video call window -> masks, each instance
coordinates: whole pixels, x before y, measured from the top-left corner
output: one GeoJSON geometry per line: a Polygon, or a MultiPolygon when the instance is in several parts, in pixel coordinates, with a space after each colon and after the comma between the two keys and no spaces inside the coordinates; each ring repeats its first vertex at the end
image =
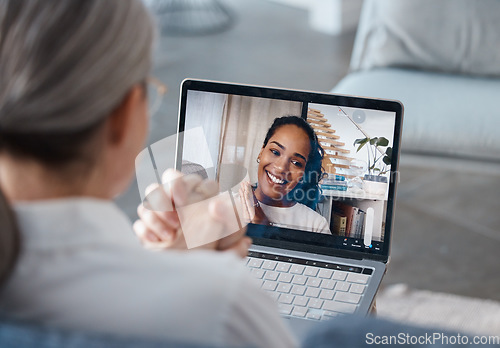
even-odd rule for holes
{"type": "Polygon", "coordinates": [[[204,139],[195,132],[183,141],[182,162],[199,164],[204,167],[207,176],[225,186],[230,187],[241,180],[241,173],[233,169],[235,165],[246,170],[251,192],[260,199],[247,201],[265,214],[263,219],[256,219],[256,223],[285,228],[294,233],[320,234],[333,242],[327,244],[349,249],[358,249],[375,253],[381,250],[384,236],[388,192],[391,175],[390,167],[395,121],[395,113],[376,110],[216,93],[189,90],[187,96],[185,130],[199,128],[203,129],[204,139]],[[316,144],[322,147],[324,157],[310,156],[311,150],[316,144]],[[210,161],[199,155],[202,146],[208,147],[210,161]],[[301,122],[314,132],[316,140],[312,143],[310,137],[301,122]],[[271,127],[277,118],[281,118],[277,127],[270,132],[271,127]]]}

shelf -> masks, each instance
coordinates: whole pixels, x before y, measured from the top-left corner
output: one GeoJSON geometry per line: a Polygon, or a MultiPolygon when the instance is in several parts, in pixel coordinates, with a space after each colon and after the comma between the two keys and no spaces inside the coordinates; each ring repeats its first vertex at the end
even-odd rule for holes
{"type": "Polygon", "coordinates": [[[323,115],[320,110],[314,109],[310,107],[308,108],[308,112],[310,112],[316,114],[323,115]]]}
{"type": "Polygon", "coordinates": [[[347,191],[329,190],[322,190],[322,195],[326,197],[345,198],[355,199],[376,200],[387,200],[387,194],[377,195],[372,194],[368,194],[364,192],[353,192],[348,189],[347,191]]]}
{"type": "Polygon", "coordinates": [[[323,135],[329,136],[328,132],[329,133],[335,133],[335,130],[330,129],[332,128],[323,127],[319,126],[314,123],[311,123],[312,128],[321,132],[325,134],[321,134],[323,135]]]}
{"type": "Polygon", "coordinates": [[[339,155],[325,154],[325,157],[329,158],[343,160],[348,161],[352,161],[355,159],[353,158],[339,155]]]}
{"type": "Polygon", "coordinates": [[[309,117],[307,120],[307,122],[309,122],[313,128],[315,127],[322,128],[330,130],[331,124],[330,124],[325,121],[320,121],[309,117]]]}
{"type": "Polygon", "coordinates": [[[323,146],[323,149],[326,151],[341,152],[339,153],[349,154],[350,152],[350,150],[346,150],[346,149],[339,148],[332,146],[323,146]]]}
{"type": "Polygon", "coordinates": [[[327,122],[325,118],[316,114],[308,113],[307,115],[307,119],[308,121],[313,120],[315,120],[319,122],[327,122]]]}
{"type": "Polygon", "coordinates": [[[318,138],[318,140],[320,143],[331,144],[335,146],[345,146],[345,143],[329,139],[318,138]]]}
{"type": "Polygon", "coordinates": [[[318,140],[321,141],[326,139],[324,138],[320,138],[320,136],[327,137],[327,139],[339,139],[340,137],[340,136],[328,133],[320,132],[321,131],[316,131],[316,135],[318,136],[318,140]]]}

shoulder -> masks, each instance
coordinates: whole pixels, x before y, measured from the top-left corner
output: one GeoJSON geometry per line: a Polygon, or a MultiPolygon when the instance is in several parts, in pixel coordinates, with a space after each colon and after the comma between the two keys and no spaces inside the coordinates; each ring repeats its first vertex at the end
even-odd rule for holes
{"type": "Polygon", "coordinates": [[[316,212],[316,211],[305,205],[301,203],[296,203],[294,206],[295,211],[300,213],[307,214],[311,214],[322,216],[316,212]]]}
{"type": "Polygon", "coordinates": [[[296,207],[296,213],[300,215],[309,220],[309,225],[313,228],[313,232],[317,232],[329,234],[331,233],[326,218],[314,210],[303,204],[298,203],[293,207],[296,207]]]}

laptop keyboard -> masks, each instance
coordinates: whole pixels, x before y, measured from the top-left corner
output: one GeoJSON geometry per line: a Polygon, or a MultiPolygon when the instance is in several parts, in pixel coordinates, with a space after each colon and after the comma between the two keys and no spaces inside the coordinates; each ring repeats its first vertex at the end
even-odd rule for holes
{"type": "Polygon", "coordinates": [[[261,281],[261,287],[269,293],[277,302],[282,315],[317,320],[329,319],[340,314],[349,314],[355,312],[365,291],[373,269],[335,264],[250,251],[247,260],[247,264],[253,276],[261,281]]]}

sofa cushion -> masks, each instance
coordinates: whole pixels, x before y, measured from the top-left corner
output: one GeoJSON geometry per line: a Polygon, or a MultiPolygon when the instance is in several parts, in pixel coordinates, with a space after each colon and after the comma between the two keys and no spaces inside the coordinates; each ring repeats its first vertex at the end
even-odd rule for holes
{"type": "MultiPolygon", "coordinates": [[[[461,347],[477,347],[473,336],[451,330],[447,330],[442,328],[428,328],[412,326],[399,322],[395,322],[369,317],[344,316],[329,321],[325,321],[315,327],[309,334],[302,344],[302,348],[325,348],[338,347],[361,348],[373,346],[397,347],[406,345],[416,347],[429,347],[436,348],[453,346],[452,341],[461,347]]],[[[485,343],[480,347],[497,347],[493,338],[490,343],[485,343]]]]}
{"type": "Polygon", "coordinates": [[[418,69],[488,76],[500,76],[500,1],[493,0],[366,0],[362,12],[351,62],[352,71],[382,67],[406,67],[418,69]]]}
{"type": "Polygon", "coordinates": [[[500,93],[500,79],[496,79],[458,75],[441,74],[429,72],[387,68],[355,72],[348,75],[332,90],[333,93],[350,94],[400,100],[404,106],[404,115],[402,145],[402,151],[417,153],[471,158],[500,162],[500,113],[497,100],[500,93]]]}

